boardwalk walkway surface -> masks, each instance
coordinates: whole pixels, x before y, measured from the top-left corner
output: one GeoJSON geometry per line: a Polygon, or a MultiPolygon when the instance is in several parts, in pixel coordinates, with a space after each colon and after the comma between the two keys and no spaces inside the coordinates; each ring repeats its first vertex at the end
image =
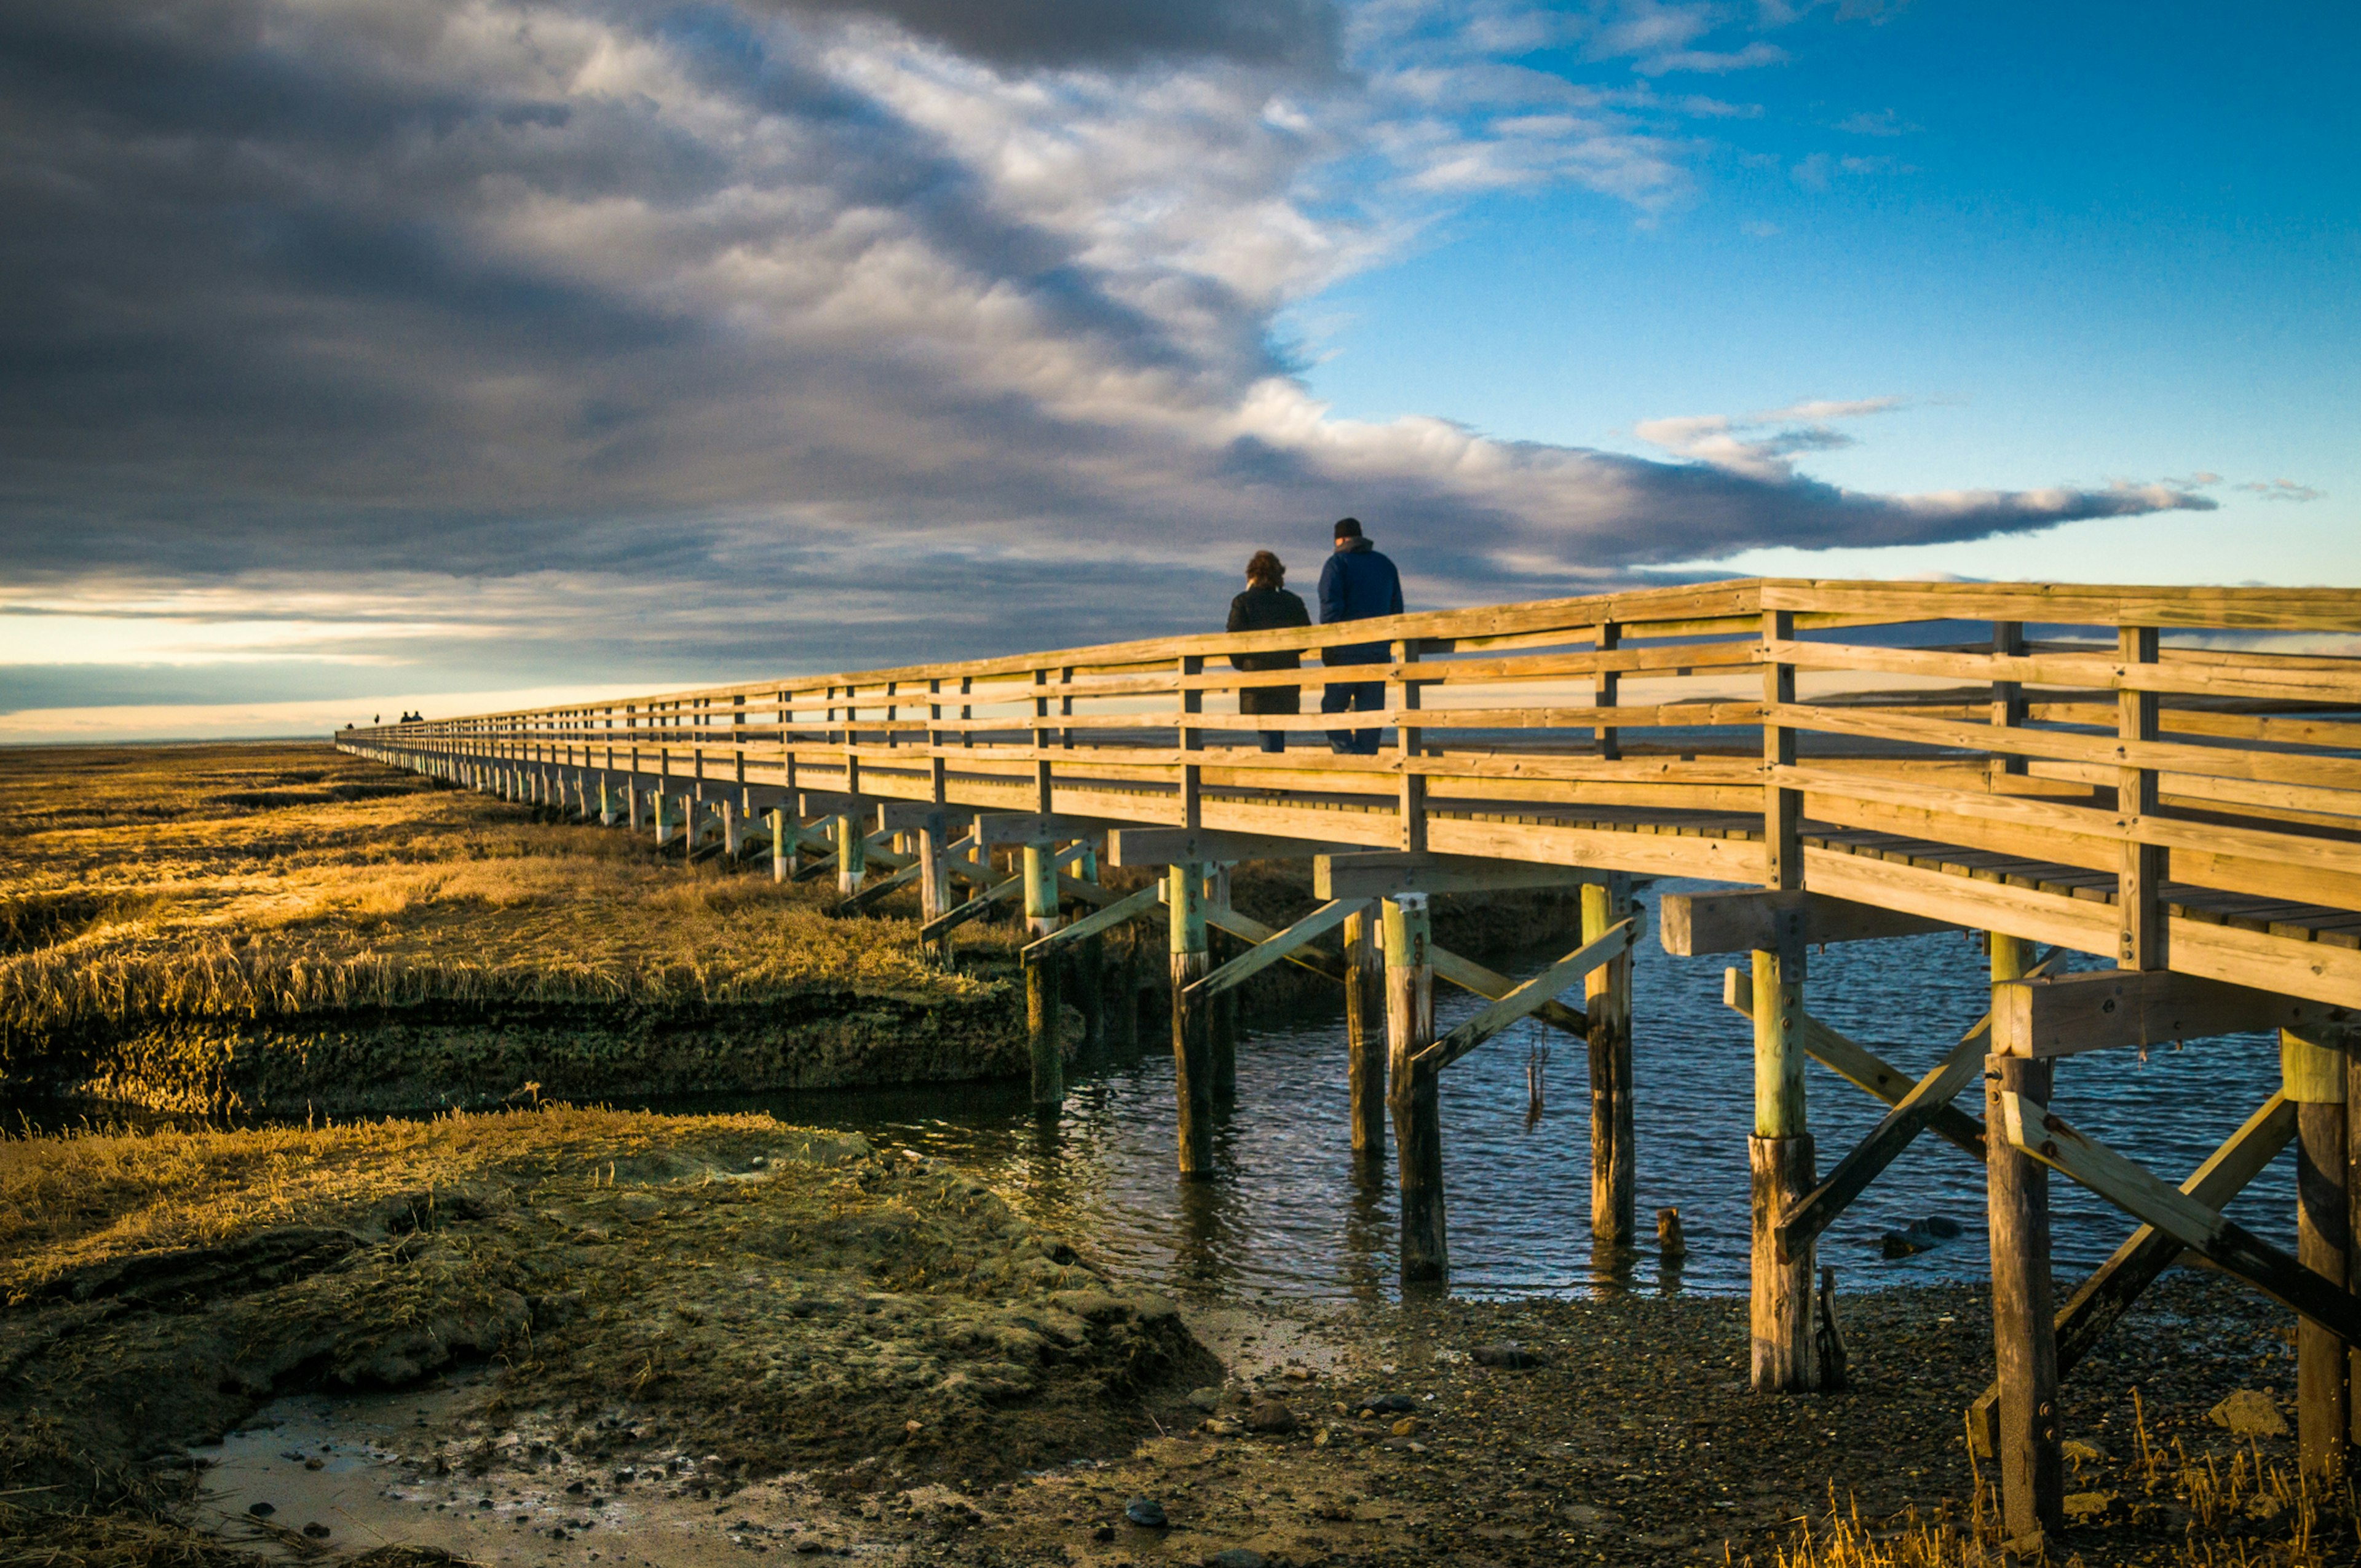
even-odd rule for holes
{"type": "Polygon", "coordinates": [[[545,805],[740,855],[767,847],[779,876],[831,865],[849,897],[917,881],[932,932],[999,898],[1021,898],[1036,929],[1037,1091],[1056,1098],[1057,955],[1126,918],[1163,918],[1171,931],[1184,1177],[1211,1158],[1201,1124],[1220,1074],[1207,1032],[1218,995],[1254,967],[1288,959],[1334,973],[1346,984],[1357,1147],[1382,1147],[1389,1107],[1400,1166],[1405,1277],[1441,1277],[1448,1265],[1434,1078],[1511,1020],[1532,1014],[1590,1040],[1596,1234],[1631,1243],[1631,879],[1706,878],[1733,891],[1664,898],[1660,938],[1675,953],[1750,953],[1727,998],[1753,1019],[1756,1049],[1754,1365],[1758,1387],[1805,1391],[1841,1378],[1842,1339],[1815,1273],[1811,1239],[1922,1130],[1988,1163],[1999,1379],[1976,1424],[2000,1458],[2011,1528],[2056,1527],[2060,1494],[2055,1380],[2183,1249],[2239,1275],[2299,1311],[2305,1462],[2342,1467],[2352,1410],[2345,1344],[2361,1341],[2361,1248],[2355,1247],[2361,1091],[2345,1029],[2361,1006],[2361,591],[1755,579],[1246,634],[1213,634],[870,672],[785,678],[588,705],[344,731],[345,749],[545,805]],[[2280,1031],[2286,1085],[2214,1158],[2177,1186],[2079,1136],[2049,1106],[2059,1057],[2258,1029],[2280,1031]],[[1948,927],[1986,932],[1993,1011],[1917,1082],[1812,1019],[1803,1006],[1807,948],[1948,927]],[[1581,946],[1522,988],[1426,941],[1428,896],[1555,883],[1584,884],[1581,946]],[[2102,1193],[2144,1228],[2059,1310],[2050,1300],[2045,1179],[2053,1169],[2102,1193]],[[1377,756],[1332,753],[1328,717],[1237,713],[1241,689],[1323,685],[1334,676],[1386,683],[1377,756]],[[1268,858],[1313,858],[1322,905],[1278,934],[1225,909],[1222,865],[1268,858]],[[1884,1123],[1822,1175],[1806,1124],[1803,1062],[1808,1056],[1892,1105],[1884,1123]],[[2221,1218],[2220,1208],[2291,1139],[2302,1148],[2300,1256],[2282,1254],[2221,1218]],[[1433,1039],[1431,986],[1437,975],[1494,999],[1474,1024],[1433,1039]],[[1120,899],[1095,884],[1097,858],[1169,868],[1159,889],[1120,899]],[[1387,663],[1323,670],[1320,649],[1379,641],[1387,663]],[[2055,974],[2040,946],[2102,956],[2114,970],[2055,974]],[[1257,945],[1215,971],[1207,927],[1257,945]],[[1022,847],[1019,875],[994,873],[992,850],[1022,847]],[[1951,1102],[1981,1077],[1983,1117],[1951,1102]]]}

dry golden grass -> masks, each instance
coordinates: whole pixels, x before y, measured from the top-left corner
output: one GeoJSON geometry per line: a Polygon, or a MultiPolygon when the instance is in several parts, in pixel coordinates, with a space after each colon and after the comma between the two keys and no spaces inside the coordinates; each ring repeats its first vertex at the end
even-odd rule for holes
{"type": "Polygon", "coordinates": [[[680,1117],[553,1105],[534,1109],[317,1125],[267,1125],[233,1131],[210,1128],[124,1131],[94,1126],[60,1135],[0,1138],[0,1294],[13,1301],[65,1269],[131,1255],[221,1244],[276,1224],[341,1224],[397,1195],[463,1186],[496,1169],[511,1179],[573,1174],[596,1179],[632,1161],[734,1140],[775,1145],[784,1130],[763,1114],[680,1117]]]}
{"type": "Polygon", "coordinates": [[[525,810],[308,744],[0,752],[0,1036],[35,1040],[166,1016],[249,1017],[438,1002],[631,1003],[658,1007],[765,1001],[820,988],[915,1000],[971,999],[990,984],[933,965],[906,922],[830,918],[831,892],[659,861],[647,837],[533,820],[525,810]]]}

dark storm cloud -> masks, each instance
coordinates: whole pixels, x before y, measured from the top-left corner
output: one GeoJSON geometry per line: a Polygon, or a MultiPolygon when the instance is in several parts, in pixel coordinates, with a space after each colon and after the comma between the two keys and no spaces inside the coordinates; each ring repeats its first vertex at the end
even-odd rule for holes
{"type": "Polygon", "coordinates": [[[996,4],[975,4],[969,0],[784,0],[785,8],[818,15],[866,14],[883,16],[973,58],[1016,66],[1130,65],[1156,59],[1216,57],[1249,63],[1332,70],[1335,64],[1342,20],[1331,0],[1003,0],[996,4]]]}
{"type": "Polygon", "coordinates": [[[1334,274],[1371,224],[1346,203],[1298,200],[1317,168],[1352,149],[1281,99],[1334,63],[1338,19],[1328,5],[952,6],[926,1],[653,7],[594,0],[355,0],[328,9],[267,0],[16,0],[0,19],[0,580],[100,602],[127,582],[308,584],[366,602],[397,577],[517,586],[467,611],[513,639],[474,648],[512,667],[705,668],[715,656],[843,666],[1014,647],[1038,639],[1022,607],[1054,596],[1063,639],[1141,635],[1212,618],[1246,550],[1267,543],[1308,567],[1328,519],[1352,510],[1386,533],[1431,603],[1576,590],[1647,565],[1759,546],[1927,543],[2204,501],[2156,488],[1890,497],[1847,492],[1794,475],[1784,455],[1841,444],[1818,423],[1744,443],[1707,421],[1678,422],[1680,463],[1493,440],[1429,419],[1371,426],[1325,418],[1270,345],[1275,313],[1334,274]]]}

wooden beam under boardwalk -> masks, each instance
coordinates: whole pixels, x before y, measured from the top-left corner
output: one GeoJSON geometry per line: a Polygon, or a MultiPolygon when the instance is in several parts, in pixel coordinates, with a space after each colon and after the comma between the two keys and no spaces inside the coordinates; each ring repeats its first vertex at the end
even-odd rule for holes
{"type": "Polygon", "coordinates": [[[1661,939],[1666,952],[1681,957],[1775,948],[1784,922],[1801,916],[1801,940],[1812,944],[1873,939],[1961,929],[1956,923],[1798,890],[1748,890],[1697,894],[1665,894],[1660,901],[1661,939]]]}
{"type": "Polygon", "coordinates": [[[2285,1029],[2308,1030],[2353,1023],[2356,1015],[2346,1008],[2166,971],[2115,970],[2029,979],[1995,986],[1993,995],[1993,1050],[1999,1054],[2039,1058],[2128,1047],[2136,1048],[2228,1034],[2285,1029]]]}

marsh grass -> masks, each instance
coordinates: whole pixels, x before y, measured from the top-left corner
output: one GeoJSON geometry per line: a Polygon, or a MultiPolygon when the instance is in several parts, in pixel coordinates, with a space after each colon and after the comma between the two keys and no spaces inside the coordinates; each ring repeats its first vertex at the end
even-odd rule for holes
{"type": "Polygon", "coordinates": [[[609,1183],[631,1176],[635,1162],[665,1160],[685,1145],[765,1144],[780,1138],[779,1125],[763,1114],[668,1118],[603,1109],[550,1105],[532,1109],[314,1125],[274,1124],[230,1130],[198,1124],[138,1131],[92,1124],[61,1134],[0,1137],[0,1297],[15,1304],[64,1270],[135,1255],[220,1245],[281,1223],[352,1224],[395,1196],[466,1189],[496,1171],[505,1182],[571,1176],[609,1183]]]}
{"type": "MultiPolygon", "coordinates": [[[[645,837],[538,820],[524,809],[342,755],[326,746],[294,744],[0,752],[0,1035],[12,1058],[58,1039],[103,1037],[162,1018],[260,1018],[430,1003],[622,1003],[685,1009],[775,1000],[820,990],[925,1003],[979,999],[998,984],[932,963],[906,921],[830,918],[831,892],[660,860],[645,837]]],[[[988,927],[973,928],[969,950],[994,957],[1009,940],[988,927]]]]}

